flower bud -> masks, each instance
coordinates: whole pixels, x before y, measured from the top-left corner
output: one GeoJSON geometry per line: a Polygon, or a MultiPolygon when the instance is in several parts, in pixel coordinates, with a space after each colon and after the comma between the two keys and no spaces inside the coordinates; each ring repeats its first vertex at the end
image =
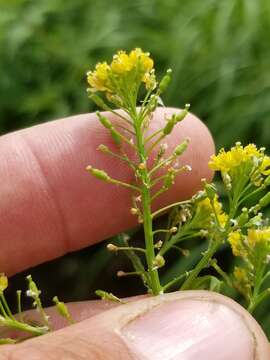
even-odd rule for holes
{"type": "Polygon", "coordinates": [[[113,251],[114,252],[118,251],[118,247],[115,245],[111,243],[110,242],[107,246],[107,250],[109,251],[113,251]]]}
{"type": "Polygon", "coordinates": [[[232,188],[231,178],[229,174],[227,172],[223,172],[223,170],[221,173],[222,179],[227,190],[230,191],[232,188]]]}
{"type": "Polygon", "coordinates": [[[153,264],[156,269],[159,268],[163,267],[165,265],[165,261],[164,257],[158,254],[155,258],[153,264]]]}

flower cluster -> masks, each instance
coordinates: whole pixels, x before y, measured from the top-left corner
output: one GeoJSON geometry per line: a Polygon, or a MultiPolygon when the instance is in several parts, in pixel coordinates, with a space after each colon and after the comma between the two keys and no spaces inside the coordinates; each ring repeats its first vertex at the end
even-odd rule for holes
{"type": "Polygon", "coordinates": [[[130,91],[134,85],[139,86],[141,82],[145,83],[146,89],[153,89],[156,85],[155,76],[153,67],[154,63],[149,54],[144,52],[140,48],[136,48],[128,54],[124,51],[120,51],[114,56],[110,65],[106,62],[98,63],[96,66],[94,71],[89,71],[87,74],[87,80],[90,86],[89,91],[94,92],[99,91],[119,95],[125,91],[130,91]]]}
{"type": "Polygon", "coordinates": [[[258,149],[255,144],[250,144],[244,147],[239,142],[228,151],[221,149],[218,155],[213,155],[210,160],[209,165],[211,169],[216,171],[220,171],[229,184],[231,178],[234,182],[244,177],[251,176],[251,182],[256,186],[260,186],[263,180],[263,176],[267,176],[270,175],[270,157],[264,154],[264,148],[258,149]]]}
{"type": "Polygon", "coordinates": [[[223,211],[221,202],[218,199],[217,195],[216,194],[212,202],[208,197],[196,203],[195,210],[196,225],[202,229],[209,229],[212,225],[214,220],[216,219],[219,225],[224,228],[228,220],[228,215],[223,211]]]}
{"type": "Polygon", "coordinates": [[[270,227],[265,228],[253,229],[248,229],[247,234],[248,235],[244,235],[240,230],[231,232],[229,235],[228,240],[232,248],[232,251],[235,256],[241,257],[245,260],[249,261],[253,259],[254,253],[258,254],[259,252],[262,259],[266,264],[268,261],[268,254],[270,250],[270,227]]]}
{"type": "Polygon", "coordinates": [[[236,266],[234,270],[234,285],[245,297],[250,302],[250,311],[261,297],[261,288],[265,280],[265,274],[269,265],[270,241],[270,227],[264,227],[260,228],[249,228],[246,235],[241,230],[230,232],[228,239],[234,255],[241,258],[242,263],[241,266],[236,266]]]}

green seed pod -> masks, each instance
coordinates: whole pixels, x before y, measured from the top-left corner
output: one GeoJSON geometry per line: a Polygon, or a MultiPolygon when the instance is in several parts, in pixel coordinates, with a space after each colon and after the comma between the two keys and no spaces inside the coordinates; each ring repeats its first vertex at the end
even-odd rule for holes
{"type": "Polygon", "coordinates": [[[260,207],[262,208],[268,206],[270,203],[270,192],[268,192],[264,197],[260,199],[259,204],[260,207]]]}
{"type": "Polygon", "coordinates": [[[159,86],[159,92],[160,94],[164,92],[167,88],[171,81],[171,76],[172,70],[170,69],[168,69],[165,75],[161,80],[159,86]]]}
{"type": "Polygon", "coordinates": [[[111,122],[110,122],[108,118],[100,114],[100,112],[96,112],[97,116],[98,116],[99,120],[104,127],[108,129],[111,129],[113,127],[111,122]]]}
{"type": "Polygon", "coordinates": [[[111,128],[110,131],[112,137],[116,144],[119,145],[121,144],[121,138],[118,132],[113,128],[111,128]]]}
{"type": "Polygon", "coordinates": [[[109,106],[103,101],[103,99],[96,94],[91,92],[91,94],[89,96],[90,99],[94,101],[97,106],[104,110],[110,110],[109,106]]]}
{"type": "Polygon", "coordinates": [[[185,107],[185,109],[180,112],[180,113],[175,116],[175,120],[176,122],[180,122],[187,116],[189,108],[190,108],[190,104],[186,104],[185,107]]]}
{"type": "Polygon", "coordinates": [[[91,166],[89,166],[85,169],[89,172],[94,176],[99,179],[105,181],[109,181],[110,179],[110,178],[106,172],[105,171],[94,168],[91,166]]]}
{"type": "Polygon", "coordinates": [[[172,132],[173,128],[174,127],[176,122],[175,121],[175,117],[173,114],[172,118],[170,118],[167,122],[166,126],[164,127],[163,132],[164,135],[168,135],[172,132]]]}
{"type": "Polygon", "coordinates": [[[59,300],[57,296],[56,295],[53,299],[54,304],[55,302],[56,308],[57,310],[60,315],[67,319],[70,319],[71,317],[67,307],[64,302],[60,301],[59,300]]]}
{"type": "Polygon", "coordinates": [[[176,147],[174,151],[174,155],[179,156],[183,154],[187,148],[190,141],[188,138],[184,140],[181,144],[176,147]]]}
{"type": "Polygon", "coordinates": [[[265,179],[264,184],[266,186],[270,186],[270,175],[265,179]]]}

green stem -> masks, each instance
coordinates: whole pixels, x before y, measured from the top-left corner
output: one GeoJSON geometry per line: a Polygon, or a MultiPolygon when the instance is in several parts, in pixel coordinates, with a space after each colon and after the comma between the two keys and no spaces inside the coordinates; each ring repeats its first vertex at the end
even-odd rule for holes
{"type": "Polygon", "coordinates": [[[269,288],[265,290],[260,294],[257,297],[253,298],[248,307],[248,311],[252,314],[257,306],[264,300],[268,297],[270,296],[270,288],[269,288]]]}
{"type": "Polygon", "coordinates": [[[160,209],[153,213],[152,214],[152,218],[153,218],[159,214],[164,212],[168,210],[173,207],[179,206],[185,204],[187,204],[191,202],[190,200],[185,200],[187,201],[182,201],[174,203],[171,204],[160,209]]]}
{"type": "Polygon", "coordinates": [[[170,288],[176,284],[180,281],[187,277],[189,273],[185,273],[183,274],[182,274],[177,277],[176,277],[172,280],[163,286],[163,291],[165,292],[170,288]]]}
{"type": "MultiPolygon", "coordinates": [[[[146,259],[148,268],[149,280],[149,287],[154,295],[161,294],[162,290],[157,269],[154,269],[155,252],[154,248],[153,229],[151,210],[151,196],[150,191],[151,181],[146,165],[145,168],[140,170],[141,180],[141,190],[143,213],[143,219],[146,250],[146,259]]],[[[141,122],[137,117],[137,114],[135,115],[134,122],[136,125],[135,127],[137,143],[138,153],[140,160],[140,162],[146,164],[147,159],[144,145],[143,136],[140,126],[141,122]]]]}
{"type": "Polygon", "coordinates": [[[196,266],[190,273],[190,275],[181,287],[181,290],[186,290],[190,288],[191,288],[192,282],[194,281],[201,271],[203,269],[208,265],[210,260],[219,247],[221,242],[217,239],[214,239],[210,241],[210,243],[209,247],[202,258],[196,266]]]}
{"type": "Polygon", "coordinates": [[[45,334],[49,331],[49,328],[46,326],[41,327],[33,326],[30,325],[26,323],[22,323],[18,321],[11,319],[3,319],[5,318],[1,319],[0,320],[1,325],[5,326],[9,328],[19,330],[30,333],[35,336],[37,336],[45,334]]]}

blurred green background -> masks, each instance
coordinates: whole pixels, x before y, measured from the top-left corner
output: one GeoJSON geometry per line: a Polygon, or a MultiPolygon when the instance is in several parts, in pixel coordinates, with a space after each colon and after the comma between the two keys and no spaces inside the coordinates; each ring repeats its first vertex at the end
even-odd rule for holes
{"type": "MultiPolygon", "coordinates": [[[[270,144],[270,0],[116,0],[112,1],[104,0],[0,0],[0,133],[4,133],[48,120],[93,110],[93,105],[88,101],[85,90],[85,73],[98,61],[110,58],[117,49],[131,49],[138,46],[150,52],[155,60],[158,75],[170,67],[174,71],[173,83],[164,98],[166,105],[181,107],[185,103],[191,103],[193,111],[211,128],[218,147],[227,146],[240,139],[244,143],[251,141],[268,148],[270,144]]],[[[117,295],[129,295],[139,293],[142,289],[136,280],[118,281],[112,276],[124,261],[121,256],[112,258],[101,245],[75,253],[30,271],[43,289],[45,305],[56,292],[65,301],[90,298],[97,287],[114,291],[117,295]]],[[[269,304],[265,304],[257,315],[263,322],[266,332],[270,334],[269,304]]],[[[177,269],[188,269],[203,249],[198,244],[193,256],[175,265],[177,269]]],[[[21,280],[25,274],[19,274],[12,279],[11,294],[16,287],[25,287],[21,280]]],[[[230,268],[230,258],[225,253],[219,258],[230,268]]]]}

